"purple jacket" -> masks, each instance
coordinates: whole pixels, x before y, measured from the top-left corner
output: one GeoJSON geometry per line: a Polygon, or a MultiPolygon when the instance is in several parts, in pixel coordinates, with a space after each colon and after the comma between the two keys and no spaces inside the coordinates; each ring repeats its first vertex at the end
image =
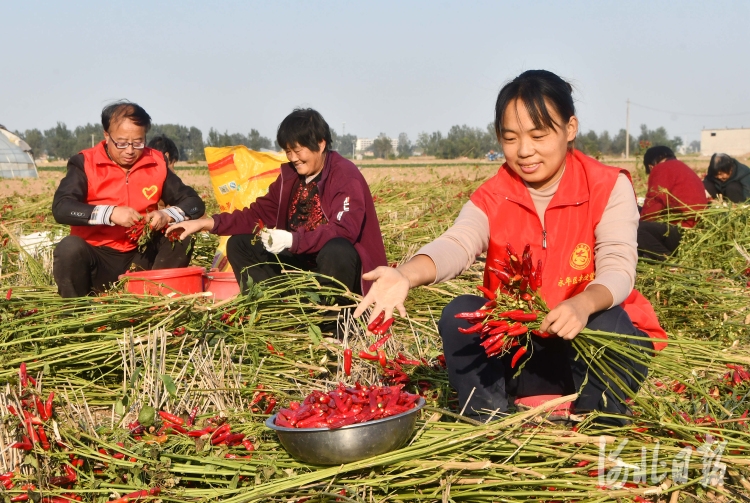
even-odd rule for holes
{"type": "MultiPolygon", "coordinates": [[[[297,254],[318,252],[330,239],[344,237],[353,244],[361,259],[363,273],[387,264],[385,249],[372,197],[366,181],[355,165],[335,152],[328,152],[318,185],[323,213],[329,222],[311,231],[301,229],[292,233],[293,240],[290,252],[297,254]]],[[[258,198],[246,209],[213,215],[215,224],[211,232],[220,235],[250,234],[255,229],[260,218],[266,226],[287,230],[287,215],[292,190],[299,175],[290,163],[281,164],[281,174],[270,186],[267,194],[258,198]]],[[[372,282],[361,280],[362,292],[366,295],[372,282]]]]}

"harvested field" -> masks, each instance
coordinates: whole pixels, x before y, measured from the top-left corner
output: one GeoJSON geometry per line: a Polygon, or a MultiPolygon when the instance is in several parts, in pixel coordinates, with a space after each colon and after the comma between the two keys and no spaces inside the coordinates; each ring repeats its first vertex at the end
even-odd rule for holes
{"type": "MultiPolygon", "coordinates": [[[[0,274],[0,385],[4,388],[0,400],[0,468],[16,486],[0,493],[9,498],[25,495],[24,485],[35,485],[28,498],[34,501],[110,501],[138,491],[160,488],[159,499],[170,502],[435,501],[495,502],[595,501],[746,501],[750,494],[750,433],[745,422],[750,404],[750,381],[734,378],[750,366],[748,265],[750,261],[750,207],[710,208],[696,227],[687,231],[679,253],[666,263],[640,262],[636,287],[650,300],[671,340],[670,345],[651,360],[648,381],[632,402],[633,422],[625,427],[601,427],[592,413],[573,429],[548,423],[544,411],[517,412],[497,422],[479,425],[462,417],[439,358],[443,352],[436,325],[442,308],[456,295],[475,292],[484,266],[481,260],[455,281],[412,291],[407,301],[408,319],[397,319],[393,336],[384,345],[389,360],[399,353],[417,364],[403,365],[407,389],[428,399],[411,441],[399,450],[373,458],[333,467],[307,465],[290,457],[263,423],[277,405],[300,399],[314,389],[332,389],[338,382],[382,384],[383,370],[378,363],[355,358],[351,377],[342,372],[344,346],[359,352],[372,344],[361,325],[331,301],[340,291],[322,287],[312,273],[292,272],[283,279],[254,286],[249,295],[215,303],[201,295],[143,300],[117,289],[97,299],[60,300],[51,284],[49,251],[32,258],[18,248],[17,237],[33,231],[68,232],[51,220],[50,209],[53,184],[62,173],[44,171],[32,197],[19,180],[0,182],[11,195],[4,196],[0,274]],[[252,453],[244,446],[213,445],[205,438],[159,432],[159,417],[154,431],[134,432],[128,427],[150,406],[186,418],[195,409],[198,428],[225,421],[252,443],[252,453]],[[47,451],[41,442],[27,451],[11,448],[29,429],[10,409],[21,410],[24,400],[45,399],[54,391],[53,416],[42,423],[52,446],[47,451]],[[315,328],[337,319],[346,333],[342,342],[315,328]],[[24,387],[18,373],[22,363],[37,384],[24,387]],[[53,479],[70,475],[72,469],[76,480],[53,479]]],[[[401,264],[450,225],[474,189],[500,165],[459,164],[450,167],[362,167],[374,195],[389,261],[401,264]]],[[[605,334],[580,334],[580,355],[591,358],[593,368],[610,355],[616,341],[605,334]]],[[[195,265],[209,266],[216,240],[202,235],[196,243],[195,265]]],[[[177,172],[204,194],[212,194],[206,173],[196,169],[177,172]]],[[[633,176],[641,196],[646,183],[640,170],[633,176]]],[[[351,306],[358,300],[353,294],[343,293],[351,306]]]]}

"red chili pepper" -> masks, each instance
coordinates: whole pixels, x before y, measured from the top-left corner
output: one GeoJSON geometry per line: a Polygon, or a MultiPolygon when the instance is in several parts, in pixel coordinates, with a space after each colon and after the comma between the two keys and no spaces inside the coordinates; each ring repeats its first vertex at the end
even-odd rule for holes
{"type": "Polygon", "coordinates": [[[258,221],[258,226],[260,231],[262,231],[265,227],[261,218],[259,218],[258,221]]]}
{"type": "Polygon", "coordinates": [[[184,424],[184,420],[181,418],[177,416],[163,411],[158,411],[159,415],[164,419],[170,422],[180,426],[184,424]]]}
{"type": "Polygon", "coordinates": [[[242,440],[242,445],[244,446],[247,451],[254,451],[255,449],[252,443],[248,440],[244,440],[243,442],[242,440]]]}
{"type": "Polygon", "coordinates": [[[465,334],[471,334],[476,333],[482,330],[483,326],[484,326],[482,322],[478,322],[467,329],[465,329],[461,327],[458,328],[458,331],[465,334]]]}
{"type": "Polygon", "coordinates": [[[212,434],[211,438],[212,440],[217,438],[225,433],[229,432],[231,428],[231,426],[229,423],[225,423],[225,424],[221,426],[212,434]]]}
{"type": "Polygon", "coordinates": [[[189,415],[188,420],[186,424],[188,426],[193,426],[196,417],[198,412],[198,406],[195,406],[189,415]]]}
{"type": "Polygon", "coordinates": [[[6,300],[10,300],[11,298],[12,292],[12,288],[10,288],[7,293],[6,298],[6,300]]]}
{"type": "Polygon", "coordinates": [[[360,351],[358,355],[361,359],[364,359],[372,361],[377,361],[379,356],[375,356],[370,354],[365,351],[360,351]]]}
{"type": "Polygon", "coordinates": [[[378,350],[378,360],[381,366],[381,367],[385,368],[387,363],[386,355],[384,350],[378,350]]]}
{"type": "Polygon", "coordinates": [[[521,322],[535,321],[539,318],[537,313],[513,313],[508,316],[511,320],[521,322]]]}
{"type": "Polygon", "coordinates": [[[395,319],[391,317],[387,320],[386,320],[379,325],[371,332],[376,335],[384,335],[393,323],[395,319]]]}
{"type": "Polygon", "coordinates": [[[392,335],[392,333],[389,333],[374,343],[368,348],[370,352],[374,352],[376,351],[385,344],[385,343],[392,335]]]}
{"type": "Polygon", "coordinates": [[[385,315],[385,311],[381,311],[376,318],[371,321],[367,327],[368,331],[373,332],[378,325],[383,321],[385,315]]]}
{"type": "Polygon", "coordinates": [[[491,301],[496,299],[497,295],[493,292],[491,291],[487,288],[481,285],[477,285],[477,289],[481,291],[487,299],[491,301]]]}
{"type": "Polygon", "coordinates": [[[45,413],[48,419],[52,417],[52,412],[54,396],[54,391],[50,393],[49,397],[47,400],[44,407],[45,413]]]}
{"type": "Polygon", "coordinates": [[[511,281],[511,276],[507,273],[503,271],[490,267],[489,266],[490,271],[498,278],[503,285],[509,285],[511,281]]]}
{"type": "Polygon", "coordinates": [[[264,412],[264,414],[270,415],[275,407],[277,402],[273,397],[269,401],[267,406],[264,412]]]}
{"type": "Polygon", "coordinates": [[[532,296],[531,294],[527,293],[523,293],[520,298],[525,301],[531,301],[533,297],[532,296]]]}
{"type": "Polygon", "coordinates": [[[26,387],[28,384],[28,377],[26,369],[26,363],[24,362],[20,364],[20,369],[19,371],[20,375],[20,379],[22,387],[26,387]]]}
{"type": "Polygon", "coordinates": [[[511,368],[514,368],[519,359],[527,352],[527,348],[525,346],[518,349],[512,358],[511,364],[511,368]]]}
{"type": "Polygon", "coordinates": [[[49,442],[44,429],[43,426],[38,426],[37,428],[39,439],[40,437],[40,442],[44,450],[49,450],[50,446],[49,442]]]}
{"type": "Polygon", "coordinates": [[[592,461],[588,461],[584,460],[579,462],[574,466],[579,467],[584,467],[590,464],[591,462],[592,461]]]}
{"type": "Polygon", "coordinates": [[[352,350],[347,348],[344,352],[344,371],[347,376],[351,376],[352,354],[352,350]]]}
{"type": "Polygon", "coordinates": [[[207,428],[202,430],[198,430],[188,431],[188,436],[193,437],[200,437],[209,433],[211,431],[207,428]]]}
{"type": "Polygon", "coordinates": [[[476,319],[480,320],[485,318],[489,315],[488,311],[479,310],[474,312],[469,312],[459,313],[455,315],[455,318],[462,319],[472,320],[476,319]]]}

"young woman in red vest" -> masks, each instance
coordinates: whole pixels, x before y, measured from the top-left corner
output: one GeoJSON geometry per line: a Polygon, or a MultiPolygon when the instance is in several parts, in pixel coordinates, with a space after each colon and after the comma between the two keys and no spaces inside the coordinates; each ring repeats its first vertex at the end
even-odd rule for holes
{"type": "Polygon", "coordinates": [[[105,289],[133,265],[140,270],[163,269],[186,267],[190,260],[186,242],[171,243],[161,232],[142,253],[128,237],[128,228],[144,217],[157,232],[170,223],[199,218],[205,212],[205,205],[196,192],[170,170],[162,153],[145,146],[146,136],[151,124],[151,117],[138,104],[122,101],[103,108],[102,118],[105,140],[92,148],[83,151],[69,159],[66,175],[61,181],[53,200],[52,212],[56,222],[71,226],[71,233],[56,246],[53,255],[53,273],[60,295],[65,298],[85,296],[105,289]],[[172,207],[157,210],[160,199],[172,207]]]}
{"type": "MultiPolygon", "coordinates": [[[[404,301],[410,288],[452,279],[465,271],[482,253],[487,253],[486,264],[504,256],[507,242],[519,249],[530,243],[534,258],[543,260],[542,295],[551,310],[542,323],[541,330],[560,337],[544,339],[533,337],[534,347],[519,377],[515,378],[507,357],[487,358],[478,336],[459,333],[458,327],[468,328],[468,322],[454,318],[456,313],[479,309],[487,300],[469,294],[454,299],[443,311],[439,325],[450,382],[457,389],[461,408],[466,407],[466,414],[482,419],[490,417],[490,411],[506,412],[510,395],[516,397],[516,406],[533,406],[555,397],[582,391],[577,401],[562,412],[599,410],[617,414],[626,413],[625,392],[604,382],[588,370],[569,343],[584,327],[634,336],[666,338],[648,301],[633,289],[637,259],[636,240],[639,216],[635,196],[627,171],[606,166],[572,149],[578,128],[570,85],[552,72],[538,70],[525,72],[504,86],[497,99],[494,124],[507,161],[496,175],[479,187],[462,210],[452,228],[397,269],[379,267],[364,276],[375,283],[354,314],[358,317],[370,304],[375,304],[371,317],[384,311],[387,320],[396,308],[404,316],[404,301]]],[[[648,372],[645,366],[628,360],[632,373],[612,368],[632,390],[637,390],[648,372]]],[[[663,348],[664,342],[629,339],[649,352],[663,348]]],[[[495,291],[498,279],[485,268],[484,285],[495,291]]]]}

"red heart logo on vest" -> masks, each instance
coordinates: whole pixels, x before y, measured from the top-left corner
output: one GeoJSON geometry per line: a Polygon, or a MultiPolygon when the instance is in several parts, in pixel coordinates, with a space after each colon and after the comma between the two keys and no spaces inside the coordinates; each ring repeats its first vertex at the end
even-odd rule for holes
{"type": "Polygon", "coordinates": [[[146,199],[150,199],[155,196],[158,190],[157,186],[154,185],[150,187],[143,188],[142,191],[146,199]]]}

